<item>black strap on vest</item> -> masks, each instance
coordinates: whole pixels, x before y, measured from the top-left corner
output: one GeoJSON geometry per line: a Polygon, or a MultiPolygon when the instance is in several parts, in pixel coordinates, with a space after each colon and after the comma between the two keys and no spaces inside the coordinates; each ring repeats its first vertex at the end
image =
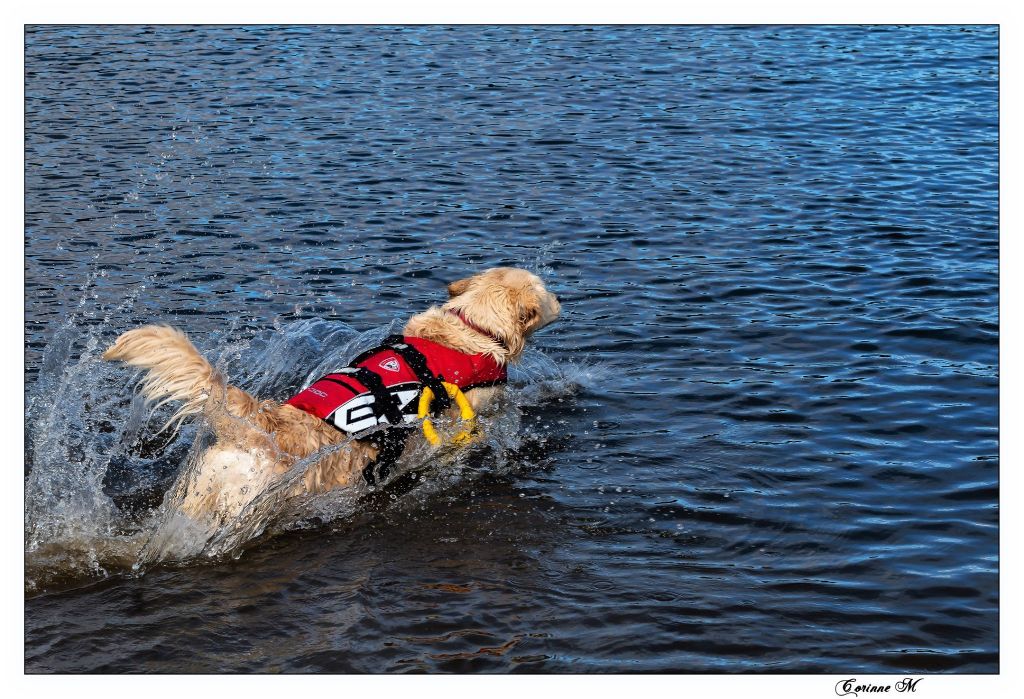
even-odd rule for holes
{"type": "MultiPolygon", "coordinates": [[[[364,438],[378,449],[377,457],[363,468],[362,475],[368,485],[375,486],[388,478],[392,469],[404,451],[406,439],[411,429],[404,426],[397,398],[388,392],[380,376],[365,367],[352,367],[338,372],[352,376],[365,386],[374,397],[374,404],[393,426],[364,438]]],[[[362,353],[352,360],[351,365],[359,364],[384,349],[391,349],[405,361],[421,383],[431,389],[435,397],[431,407],[436,414],[448,409],[452,403],[442,383],[444,376],[437,377],[429,370],[425,355],[407,342],[403,335],[390,335],[378,346],[362,353]]]]}
{"type": "Polygon", "coordinates": [[[434,395],[434,401],[432,407],[435,414],[439,414],[450,407],[451,401],[442,383],[444,377],[437,377],[428,369],[426,357],[417,349],[406,342],[402,335],[391,335],[384,340],[384,346],[393,350],[402,357],[415,374],[421,383],[429,387],[434,395]]]}
{"type": "Polygon", "coordinates": [[[376,414],[385,416],[389,423],[398,426],[404,423],[397,397],[391,394],[385,386],[381,378],[375,373],[364,367],[350,367],[337,372],[352,376],[367,388],[374,397],[374,409],[376,414]]]}
{"type": "Polygon", "coordinates": [[[410,428],[390,428],[374,433],[366,438],[369,443],[378,449],[377,457],[363,468],[362,473],[364,479],[368,485],[374,486],[388,479],[392,469],[404,451],[406,439],[412,431],[410,428]]]}

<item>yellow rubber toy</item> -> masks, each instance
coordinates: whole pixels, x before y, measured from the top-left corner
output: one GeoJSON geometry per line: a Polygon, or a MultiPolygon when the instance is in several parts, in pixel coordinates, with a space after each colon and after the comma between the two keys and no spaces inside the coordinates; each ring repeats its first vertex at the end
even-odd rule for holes
{"type": "MultiPolygon", "coordinates": [[[[467,428],[455,435],[451,441],[455,444],[463,444],[472,440],[475,427],[476,415],[468,400],[462,391],[457,385],[446,382],[441,382],[449,396],[459,408],[461,420],[467,424],[467,428]]],[[[424,386],[418,405],[417,417],[422,419],[422,428],[425,436],[429,443],[435,446],[441,444],[441,439],[428,416],[435,396],[431,388],[424,386]]]]}

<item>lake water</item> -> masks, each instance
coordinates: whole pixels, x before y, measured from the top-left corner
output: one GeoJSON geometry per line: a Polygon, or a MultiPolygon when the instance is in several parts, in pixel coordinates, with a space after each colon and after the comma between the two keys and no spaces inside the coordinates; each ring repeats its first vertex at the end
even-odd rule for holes
{"type": "Polygon", "coordinates": [[[29,27],[26,33],[26,670],[30,672],[935,672],[998,672],[998,33],[995,27],[153,27],[29,27]],[[97,361],[116,334],[147,321],[177,324],[240,385],[272,399],[287,397],[324,358],[338,357],[444,297],[443,283],[499,263],[538,271],[563,301],[564,318],[539,336],[513,378],[517,400],[489,448],[336,510],[325,508],[241,542],[219,558],[202,555],[174,565],[140,565],[139,550],[164,517],[159,505],[201,431],[194,424],[172,438],[134,396],[132,372],[97,361]]]}

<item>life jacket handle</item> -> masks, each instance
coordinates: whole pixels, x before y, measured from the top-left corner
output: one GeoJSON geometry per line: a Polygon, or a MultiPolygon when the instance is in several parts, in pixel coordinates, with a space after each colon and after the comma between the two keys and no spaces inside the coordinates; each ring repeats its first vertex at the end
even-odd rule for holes
{"type": "MultiPolygon", "coordinates": [[[[447,382],[441,382],[448,395],[456,404],[460,411],[460,419],[467,424],[466,428],[454,436],[452,440],[453,444],[463,444],[471,441],[476,425],[476,414],[462,390],[457,385],[447,382]]],[[[442,441],[429,417],[431,406],[435,398],[433,390],[428,386],[424,386],[418,404],[417,418],[422,419],[422,427],[425,437],[431,445],[439,445],[442,441]]]]}

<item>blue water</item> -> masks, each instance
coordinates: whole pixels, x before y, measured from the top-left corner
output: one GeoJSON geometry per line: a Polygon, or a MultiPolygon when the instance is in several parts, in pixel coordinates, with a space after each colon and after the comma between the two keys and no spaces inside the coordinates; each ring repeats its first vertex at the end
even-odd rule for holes
{"type": "MultiPolygon", "coordinates": [[[[237,383],[253,388],[273,357],[247,349],[301,333],[313,317],[363,330],[383,327],[444,298],[443,283],[498,263],[539,271],[563,301],[563,321],[538,336],[531,366],[554,364],[563,378],[522,409],[526,448],[480,459],[478,474],[403,500],[404,506],[372,505],[317,528],[256,541],[239,558],[131,573],[104,557],[111,537],[88,544],[94,566],[26,579],[26,671],[499,672],[997,672],[998,668],[998,32],[996,27],[91,27],[29,27],[26,34],[26,346],[29,441],[50,446],[27,454],[26,560],[30,567],[69,515],[131,521],[125,501],[155,507],[187,452],[189,433],[166,445],[152,422],[135,443],[100,438],[122,428],[91,422],[53,437],[68,403],[87,412],[99,396],[130,421],[131,374],[95,363],[96,354],[119,332],[147,321],[179,324],[212,356],[226,357],[237,383]],[[77,485],[38,490],[32,480],[77,485]],[[106,383],[83,399],[98,371],[106,383]]],[[[300,366],[275,377],[279,399],[306,377],[300,366]]]]}

